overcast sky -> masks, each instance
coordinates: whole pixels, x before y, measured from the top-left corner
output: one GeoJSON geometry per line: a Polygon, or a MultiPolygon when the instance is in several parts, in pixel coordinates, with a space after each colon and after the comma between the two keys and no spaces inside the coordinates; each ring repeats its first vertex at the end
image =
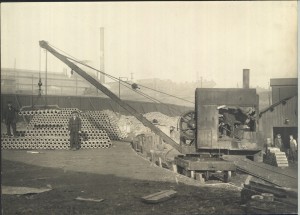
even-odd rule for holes
{"type": "MultiPolygon", "coordinates": [[[[250,69],[250,85],[268,87],[269,78],[276,78],[297,77],[297,1],[243,1],[239,2],[139,2],[115,3],[111,2],[101,3],[92,2],[86,3],[47,2],[41,3],[1,3],[1,68],[14,68],[15,59],[17,69],[26,69],[39,70],[39,41],[44,40],[81,60],[88,60],[90,65],[99,68],[100,47],[99,36],[99,27],[105,27],[105,72],[117,77],[122,76],[130,77],[130,73],[134,73],[134,79],[154,78],[169,79],[178,82],[192,81],[196,80],[197,74],[207,80],[213,80],[217,83],[217,87],[231,87],[242,86],[242,71],[244,67],[250,69]]],[[[67,67],[52,55],[48,60],[48,70],[55,72],[61,72],[67,67]]],[[[45,55],[43,51],[41,66],[44,71],[45,55]]]]}

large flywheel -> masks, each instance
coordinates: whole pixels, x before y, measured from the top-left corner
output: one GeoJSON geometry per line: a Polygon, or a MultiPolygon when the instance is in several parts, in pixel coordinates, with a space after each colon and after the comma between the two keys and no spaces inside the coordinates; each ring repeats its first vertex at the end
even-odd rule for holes
{"type": "Polygon", "coordinates": [[[180,134],[181,143],[189,145],[194,143],[196,132],[196,125],[195,112],[193,111],[189,111],[181,116],[179,120],[179,124],[180,134]]]}

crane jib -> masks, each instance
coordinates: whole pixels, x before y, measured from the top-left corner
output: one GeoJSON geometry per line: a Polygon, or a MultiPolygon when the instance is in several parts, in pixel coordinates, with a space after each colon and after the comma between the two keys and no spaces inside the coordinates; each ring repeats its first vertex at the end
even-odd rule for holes
{"type": "Polygon", "coordinates": [[[72,62],[65,56],[57,52],[56,50],[49,46],[49,44],[45,41],[40,41],[39,43],[40,47],[45,49],[67,65],[74,71],[94,86],[99,90],[100,90],[114,101],[117,103],[131,114],[137,118],[143,125],[149,128],[156,134],[160,136],[165,142],[181,152],[181,148],[179,144],[178,144],[172,139],[158,128],[154,125],[141,114],[139,113],[133,108],[123,101],[103,85],[87,73],[72,62]]]}

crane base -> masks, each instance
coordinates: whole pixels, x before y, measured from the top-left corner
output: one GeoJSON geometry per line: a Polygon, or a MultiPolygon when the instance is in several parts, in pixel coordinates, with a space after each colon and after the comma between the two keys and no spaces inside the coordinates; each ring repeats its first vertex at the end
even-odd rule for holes
{"type": "Polygon", "coordinates": [[[221,157],[211,157],[207,154],[201,155],[197,154],[199,155],[194,154],[196,155],[180,155],[176,157],[175,156],[174,162],[177,168],[177,172],[185,175],[192,178],[197,178],[196,176],[197,174],[199,178],[199,173],[206,180],[207,180],[214,174],[218,174],[221,172],[223,173],[223,177],[225,182],[229,182],[231,175],[231,173],[236,171],[236,167],[234,163],[232,162],[223,160],[221,157]]]}

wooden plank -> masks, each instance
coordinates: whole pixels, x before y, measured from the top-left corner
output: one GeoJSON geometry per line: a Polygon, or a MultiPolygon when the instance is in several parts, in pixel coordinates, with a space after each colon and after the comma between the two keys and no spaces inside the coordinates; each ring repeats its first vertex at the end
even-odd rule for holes
{"type": "Polygon", "coordinates": [[[142,197],[142,199],[144,202],[151,203],[157,203],[162,202],[174,197],[177,193],[176,191],[172,190],[165,190],[155,193],[151,194],[147,196],[142,197]]]}
{"type": "Polygon", "coordinates": [[[287,197],[286,193],[281,191],[279,191],[275,189],[273,189],[266,187],[251,185],[246,185],[245,183],[244,188],[245,188],[249,190],[250,190],[261,193],[271,193],[278,197],[287,197]]]}
{"type": "Polygon", "coordinates": [[[79,197],[75,198],[75,200],[84,201],[96,202],[100,202],[104,201],[104,199],[100,199],[86,198],[79,197]]]}
{"type": "Polygon", "coordinates": [[[283,187],[274,186],[270,185],[257,182],[251,181],[250,180],[250,185],[258,187],[262,187],[268,189],[275,190],[279,192],[281,192],[291,197],[296,198],[298,197],[298,193],[297,189],[295,189],[283,187]]]}
{"type": "Polygon", "coordinates": [[[233,161],[239,170],[248,174],[254,176],[281,187],[288,187],[297,188],[298,186],[298,180],[296,175],[292,175],[285,171],[284,171],[280,168],[269,165],[264,163],[260,163],[254,162],[248,159],[239,157],[237,156],[229,156],[225,155],[227,156],[223,156],[223,159],[230,161],[233,161]]]}
{"type": "Polygon", "coordinates": [[[32,194],[36,194],[49,191],[53,189],[45,188],[41,188],[23,187],[5,186],[1,186],[2,194],[5,195],[5,194],[10,195],[17,195],[32,194]]]}

